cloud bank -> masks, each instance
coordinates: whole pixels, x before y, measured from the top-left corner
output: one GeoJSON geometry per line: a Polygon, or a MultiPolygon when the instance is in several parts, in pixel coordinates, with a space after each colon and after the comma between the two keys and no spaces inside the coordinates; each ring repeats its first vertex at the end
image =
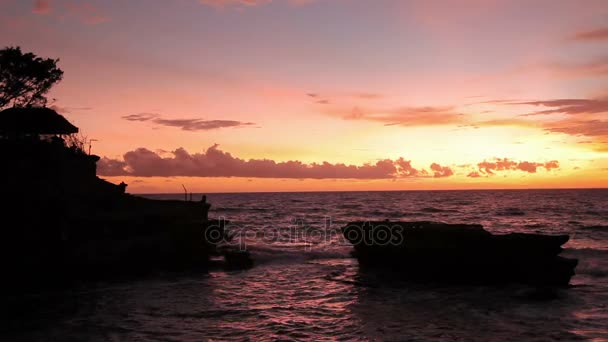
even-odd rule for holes
{"type": "Polygon", "coordinates": [[[169,157],[163,157],[155,152],[142,148],[128,152],[124,155],[122,160],[103,158],[98,162],[98,174],[105,176],[171,177],[176,176],[205,177],[240,177],[263,178],[308,179],[389,179],[422,177],[451,177],[454,173],[451,168],[434,163],[430,166],[432,173],[423,169],[417,169],[412,166],[411,161],[400,158],[395,160],[385,159],[372,163],[360,165],[348,165],[341,163],[315,163],[307,164],[300,161],[277,162],[269,159],[241,159],[219,149],[218,144],[210,147],[204,152],[191,154],[182,148],[173,151],[169,157]]]}
{"type": "MultiPolygon", "coordinates": [[[[200,153],[191,154],[182,147],[163,156],[144,147],[125,153],[122,160],[104,157],[98,163],[98,174],[105,176],[171,177],[234,177],[296,179],[362,179],[366,180],[381,179],[429,178],[447,178],[455,175],[455,170],[451,167],[433,163],[426,169],[413,167],[411,161],[401,158],[393,160],[385,159],[361,165],[351,165],[325,162],[308,164],[300,161],[279,162],[268,159],[241,159],[221,150],[217,144],[200,153]]],[[[506,158],[497,158],[489,161],[485,160],[477,164],[478,169],[466,175],[471,178],[487,177],[503,171],[519,171],[529,173],[537,173],[539,169],[549,171],[560,168],[558,160],[542,162],[516,161],[506,158]]],[[[468,165],[462,165],[461,168],[468,168],[468,165]]]]}

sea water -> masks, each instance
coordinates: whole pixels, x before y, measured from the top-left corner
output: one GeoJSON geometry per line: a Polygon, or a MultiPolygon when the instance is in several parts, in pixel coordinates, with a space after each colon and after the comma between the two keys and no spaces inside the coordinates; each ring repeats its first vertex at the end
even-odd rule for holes
{"type": "MultiPolygon", "coordinates": [[[[83,284],[74,290],[35,294],[20,298],[22,308],[7,314],[10,329],[1,332],[4,340],[198,341],[203,340],[430,340],[569,340],[608,339],[608,190],[487,190],[483,191],[435,191],[206,194],[212,206],[210,217],[228,219],[228,227],[239,247],[249,250],[257,266],[246,271],[175,274],[164,273],[118,282],[83,284]],[[340,229],[350,220],[426,220],[453,223],[477,223],[494,233],[523,232],[549,234],[569,234],[571,238],[561,255],[580,259],[571,288],[556,290],[557,299],[537,300],[528,295],[533,289],[521,285],[491,286],[451,286],[389,281],[359,271],[357,261],[350,256],[351,247],[341,236],[340,229]]],[[[181,199],[183,195],[148,195],[152,198],[181,199]]]]}

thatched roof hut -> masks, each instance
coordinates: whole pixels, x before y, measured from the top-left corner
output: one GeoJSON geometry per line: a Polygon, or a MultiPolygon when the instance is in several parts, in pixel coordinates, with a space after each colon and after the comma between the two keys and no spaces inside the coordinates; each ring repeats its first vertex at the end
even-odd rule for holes
{"type": "Polygon", "coordinates": [[[5,136],[42,135],[65,135],[78,133],[78,128],[70,123],[69,121],[52,109],[44,107],[26,108],[19,108],[13,107],[0,112],[0,135],[5,136]]]}

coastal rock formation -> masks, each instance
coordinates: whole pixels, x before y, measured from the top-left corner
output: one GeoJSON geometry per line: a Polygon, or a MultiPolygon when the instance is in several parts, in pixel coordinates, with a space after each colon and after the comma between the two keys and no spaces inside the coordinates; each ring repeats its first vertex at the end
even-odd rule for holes
{"type": "Polygon", "coordinates": [[[96,163],[100,157],[85,152],[82,144],[70,143],[78,129],[53,110],[46,108],[11,108],[0,113],[0,151],[5,161],[0,171],[3,200],[1,205],[3,234],[0,246],[0,266],[11,281],[5,283],[42,285],[64,279],[101,278],[119,275],[131,275],[158,269],[176,270],[187,269],[208,269],[210,257],[219,254],[216,244],[225,237],[224,221],[209,220],[207,216],[210,206],[207,202],[154,200],[126,194],[126,184],[115,185],[96,176],[96,163]],[[207,236],[214,236],[218,241],[208,241],[207,236]]]}
{"type": "Polygon", "coordinates": [[[566,234],[557,236],[516,233],[502,235],[494,235],[484,229],[481,225],[449,224],[434,222],[401,222],[377,221],[375,222],[352,222],[343,228],[344,237],[354,246],[354,254],[363,269],[374,269],[387,270],[409,279],[416,280],[462,283],[477,283],[492,284],[516,282],[537,285],[568,285],[578,261],[564,258],[558,255],[569,238],[566,234]]]}

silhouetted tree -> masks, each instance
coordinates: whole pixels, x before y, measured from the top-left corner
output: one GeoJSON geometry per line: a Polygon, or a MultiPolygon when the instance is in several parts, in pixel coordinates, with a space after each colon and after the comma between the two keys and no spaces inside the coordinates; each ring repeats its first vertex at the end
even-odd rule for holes
{"type": "Polygon", "coordinates": [[[66,146],[77,152],[84,154],[87,154],[87,145],[91,143],[87,136],[81,133],[77,133],[79,134],[71,134],[65,137],[65,142],[66,146]]]}
{"type": "Polygon", "coordinates": [[[44,106],[47,101],[45,95],[51,88],[55,84],[63,78],[63,71],[57,67],[58,59],[47,59],[41,58],[31,53],[23,53],[19,47],[7,47],[0,50],[0,110],[10,106],[22,107],[39,106],[44,106]]]}

